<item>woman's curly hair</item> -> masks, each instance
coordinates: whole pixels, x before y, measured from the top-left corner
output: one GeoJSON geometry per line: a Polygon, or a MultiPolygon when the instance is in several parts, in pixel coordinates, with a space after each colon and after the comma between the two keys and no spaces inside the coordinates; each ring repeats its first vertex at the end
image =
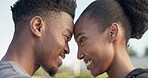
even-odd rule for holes
{"type": "Polygon", "coordinates": [[[116,22],[118,23],[119,21],[122,25],[121,26],[123,29],[126,41],[126,44],[130,38],[135,38],[140,39],[145,32],[147,31],[148,27],[148,0],[97,0],[93,2],[83,11],[82,15],[89,12],[89,18],[93,20],[94,23],[97,23],[102,25],[98,25],[102,32],[103,31],[108,27],[111,26],[112,23],[116,22]]]}

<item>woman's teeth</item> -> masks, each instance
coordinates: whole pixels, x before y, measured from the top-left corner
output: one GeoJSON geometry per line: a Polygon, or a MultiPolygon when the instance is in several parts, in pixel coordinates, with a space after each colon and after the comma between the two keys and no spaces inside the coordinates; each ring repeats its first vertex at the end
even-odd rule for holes
{"type": "Polygon", "coordinates": [[[88,65],[92,64],[92,60],[89,60],[86,65],[86,66],[90,66],[88,65]]]}

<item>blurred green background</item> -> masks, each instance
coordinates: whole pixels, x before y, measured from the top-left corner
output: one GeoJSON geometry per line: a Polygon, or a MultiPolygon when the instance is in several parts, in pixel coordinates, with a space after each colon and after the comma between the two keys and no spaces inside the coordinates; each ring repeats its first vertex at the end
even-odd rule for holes
{"type": "MultiPolygon", "coordinates": [[[[80,62],[74,65],[77,65],[81,67],[79,69],[79,67],[75,70],[75,67],[76,66],[64,66],[60,67],[56,75],[54,76],[56,77],[51,77],[41,68],[38,70],[32,78],[95,78],[91,76],[90,72],[86,70],[83,62],[81,61],[77,61],[80,62]],[[77,70],[79,72],[77,73],[77,70]],[[80,65],[78,64],[80,63],[80,65]],[[74,71],[75,71],[76,71],[75,73],[74,71]]],[[[145,68],[145,69],[148,68],[148,62],[147,64],[148,56],[148,48],[145,48],[145,53],[143,57],[139,57],[137,56],[137,52],[131,47],[129,47],[128,50],[129,52],[128,53],[134,66],[136,67],[145,68]]],[[[96,77],[97,78],[106,78],[108,77],[106,73],[103,74],[96,77]]]]}
{"type": "MultiPolygon", "coordinates": [[[[70,68],[70,67],[61,66],[63,67],[59,68],[59,70],[55,76],[56,77],[51,77],[41,68],[38,70],[32,78],[93,78],[88,71],[80,71],[82,72],[78,75],[75,75],[71,69],[70,68]]],[[[108,77],[106,73],[103,74],[95,78],[107,78],[108,77]]]]}

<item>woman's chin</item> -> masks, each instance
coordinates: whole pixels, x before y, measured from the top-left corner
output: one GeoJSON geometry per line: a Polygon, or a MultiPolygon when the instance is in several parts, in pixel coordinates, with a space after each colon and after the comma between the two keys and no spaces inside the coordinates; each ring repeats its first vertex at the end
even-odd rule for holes
{"type": "Polygon", "coordinates": [[[95,77],[96,77],[101,74],[98,73],[93,71],[90,71],[92,76],[95,77]]]}
{"type": "Polygon", "coordinates": [[[104,72],[97,71],[93,70],[90,71],[92,76],[94,77],[98,77],[96,76],[103,74],[104,72]]]}

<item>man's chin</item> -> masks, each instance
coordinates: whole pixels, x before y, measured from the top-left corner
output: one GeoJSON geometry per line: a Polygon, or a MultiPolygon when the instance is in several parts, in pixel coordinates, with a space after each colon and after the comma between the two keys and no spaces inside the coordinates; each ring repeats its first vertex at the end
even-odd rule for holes
{"type": "Polygon", "coordinates": [[[48,74],[52,77],[54,77],[57,72],[57,70],[53,67],[48,70],[48,74]]]}

